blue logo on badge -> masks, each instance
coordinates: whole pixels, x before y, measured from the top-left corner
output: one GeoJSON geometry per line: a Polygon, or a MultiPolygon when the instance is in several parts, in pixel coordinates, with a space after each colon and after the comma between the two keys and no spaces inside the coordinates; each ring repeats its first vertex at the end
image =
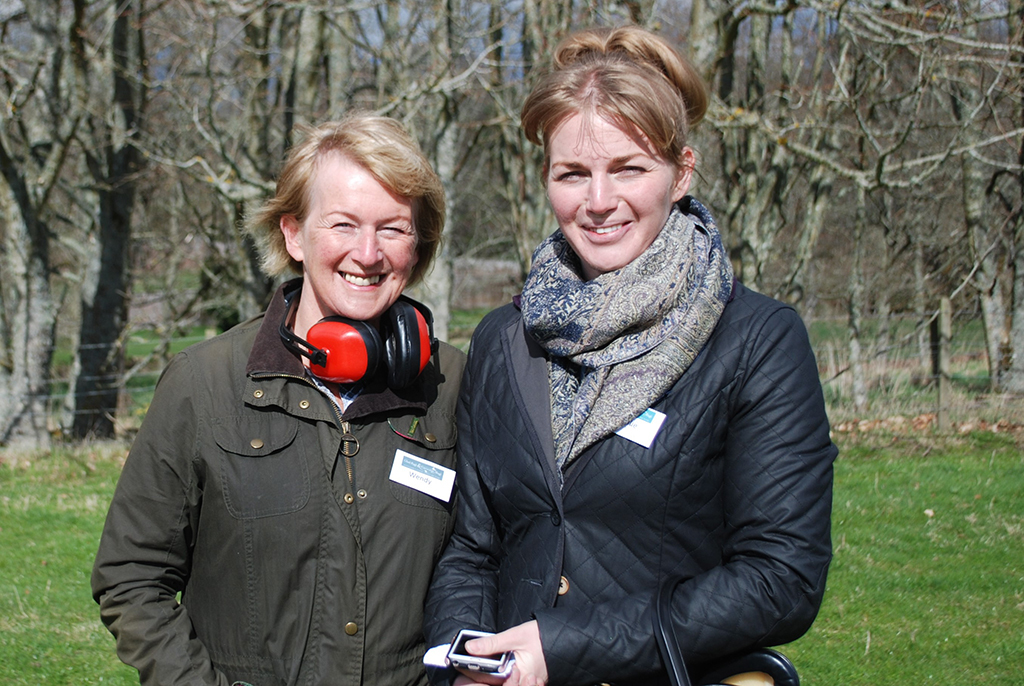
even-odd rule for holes
{"type": "Polygon", "coordinates": [[[434,479],[443,479],[443,472],[440,468],[403,456],[402,461],[402,465],[406,467],[434,479]]]}

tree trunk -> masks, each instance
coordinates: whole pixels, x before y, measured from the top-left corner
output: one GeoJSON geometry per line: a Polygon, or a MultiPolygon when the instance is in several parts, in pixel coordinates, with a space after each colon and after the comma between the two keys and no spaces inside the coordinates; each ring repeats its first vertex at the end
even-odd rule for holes
{"type": "MultiPolygon", "coordinates": [[[[1011,290],[1012,302],[1010,313],[1009,353],[1003,381],[1005,390],[1018,394],[1024,394],[1024,137],[1017,145],[1017,170],[1014,174],[1016,194],[1007,193],[1011,214],[1008,220],[1012,234],[1012,249],[1011,266],[1013,277],[1011,290]]],[[[1024,0],[1010,0],[1008,7],[1010,41],[1024,48],[1024,0]]],[[[1024,127],[1024,89],[1018,80],[1014,101],[1017,125],[1024,127]]],[[[1018,73],[1024,72],[1024,54],[1017,52],[1015,61],[1018,67],[1018,73]]]]}
{"type": "MultiPolygon", "coordinates": [[[[810,168],[808,173],[794,175],[808,178],[808,191],[803,200],[804,204],[798,246],[788,273],[776,296],[800,306],[801,312],[807,316],[810,309],[803,301],[810,289],[807,287],[808,273],[811,269],[816,246],[824,228],[836,181],[834,172],[822,164],[805,164],[804,169],[810,168]]],[[[811,94],[810,109],[817,113],[817,119],[828,121],[833,100],[823,89],[815,89],[811,94]]],[[[824,79],[826,68],[829,64],[824,50],[819,50],[812,62],[811,83],[821,83],[824,79]]],[[[834,136],[830,127],[825,126],[812,140],[814,149],[835,148],[834,136]]],[[[828,38],[828,23],[820,20],[817,32],[819,45],[824,45],[828,38]]],[[[790,22],[790,15],[787,15],[787,37],[792,42],[793,32],[798,31],[797,22],[790,22]]],[[[789,78],[797,80],[794,72],[789,78]]],[[[791,70],[784,70],[785,75],[791,70]]]]}
{"type": "MultiPolygon", "coordinates": [[[[457,175],[459,100],[459,93],[441,93],[434,104],[433,130],[429,134],[433,143],[427,149],[436,172],[441,180],[445,191],[447,212],[443,235],[448,237],[452,226],[451,210],[458,192],[457,175]]],[[[449,335],[452,277],[451,259],[447,240],[441,240],[431,268],[425,275],[422,285],[423,299],[432,311],[434,318],[434,333],[441,341],[448,341],[449,335]]],[[[432,71],[450,76],[460,37],[453,35],[451,22],[439,20],[435,35],[435,44],[438,48],[438,62],[432,71]]],[[[438,0],[435,11],[439,15],[454,19],[458,11],[455,0],[438,0]]]]}
{"type": "Polygon", "coordinates": [[[919,222],[914,221],[911,228],[913,235],[911,239],[914,245],[913,261],[914,283],[914,307],[917,318],[917,330],[916,335],[918,347],[918,357],[922,376],[927,375],[930,369],[931,361],[930,340],[928,322],[930,317],[927,313],[927,295],[923,232],[921,232],[919,222]]]}
{"type": "Polygon", "coordinates": [[[50,283],[49,229],[38,220],[28,200],[27,189],[8,164],[9,160],[0,145],[0,164],[10,173],[5,184],[0,185],[0,216],[6,228],[1,265],[4,313],[3,324],[3,358],[0,362],[0,445],[44,449],[49,447],[48,404],[50,392],[50,373],[56,318],[56,308],[51,295],[50,283]],[[12,180],[16,187],[12,194],[10,186],[12,180]]]}
{"type": "Polygon", "coordinates": [[[987,212],[985,199],[988,176],[980,164],[969,155],[965,155],[961,162],[964,210],[969,243],[975,264],[975,269],[972,281],[978,292],[984,325],[991,390],[997,392],[1002,390],[1003,353],[1009,344],[1007,325],[1008,319],[1000,278],[1000,256],[1003,250],[1002,237],[991,225],[992,216],[987,212]]]}
{"type": "Polygon", "coordinates": [[[1003,389],[1007,392],[1024,396],[1024,244],[1024,227],[1018,226],[1016,233],[1018,239],[1015,246],[1015,254],[1013,270],[1014,276],[1012,289],[1013,295],[1013,305],[1011,313],[1011,324],[1009,334],[1009,344],[1006,353],[1007,358],[1003,378],[1003,389]]]}
{"type": "Polygon", "coordinates": [[[24,37],[30,48],[23,54],[16,50],[7,56],[28,66],[33,78],[12,90],[13,80],[6,80],[7,105],[0,120],[3,130],[0,139],[0,224],[4,229],[0,257],[0,304],[3,308],[0,323],[0,445],[15,445],[43,449],[50,445],[49,418],[50,383],[57,310],[50,281],[52,275],[51,242],[54,232],[44,217],[52,217],[53,196],[81,117],[73,107],[62,74],[69,70],[64,43],[63,17],[58,3],[26,2],[24,6],[28,26],[24,37]]]}
{"type": "Polygon", "coordinates": [[[98,234],[82,286],[81,299],[82,318],[75,366],[73,438],[110,438],[114,436],[114,425],[124,365],[123,335],[127,325],[131,215],[134,204],[134,193],[129,182],[121,192],[102,193],[98,234]]]}
{"type": "MultiPolygon", "coordinates": [[[[717,92],[728,113],[737,113],[736,121],[722,123],[718,131],[725,208],[720,220],[737,276],[756,290],[766,291],[766,265],[775,257],[776,239],[784,223],[783,207],[790,187],[792,157],[778,139],[765,131],[765,127],[789,119],[784,85],[794,79],[788,40],[784,40],[777,84],[768,61],[776,54],[770,49],[776,17],[756,11],[727,10],[709,3],[694,6],[693,17],[707,26],[711,18],[708,13],[719,12],[715,25],[719,58],[716,66],[717,92]],[[736,40],[740,24],[749,35],[746,41],[736,40]]],[[[706,59],[710,52],[701,39],[702,44],[695,53],[706,59]]],[[[691,36],[697,27],[691,25],[691,36]]]]}
{"type": "MultiPolygon", "coordinates": [[[[501,118],[497,125],[498,147],[496,158],[501,177],[501,193],[508,206],[511,228],[523,277],[527,274],[531,265],[533,251],[542,240],[556,228],[546,195],[543,174],[543,151],[526,140],[521,130],[516,116],[537,75],[533,62],[550,53],[559,37],[567,33],[573,20],[571,13],[563,9],[545,8],[546,3],[528,0],[524,4],[522,30],[518,40],[518,49],[524,60],[523,70],[525,75],[518,88],[506,88],[499,95],[498,109],[501,118]]],[[[513,54],[517,51],[509,48],[505,54],[513,54]]],[[[498,26],[492,22],[491,31],[495,31],[498,26]]]]}
{"type": "Polygon", "coordinates": [[[290,131],[292,127],[292,117],[298,117],[301,123],[310,124],[319,124],[322,118],[319,104],[322,98],[322,66],[326,61],[325,41],[324,40],[326,27],[323,13],[310,6],[302,8],[295,43],[295,52],[294,63],[291,71],[290,88],[292,95],[287,104],[285,130],[290,131]]]}
{"type": "Polygon", "coordinates": [[[863,267],[864,249],[864,230],[866,225],[865,210],[865,191],[858,188],[858,199],[854,229],[854,253],[851,271],[848,316],[848,326],[850,337],[850,366],[852,377],[852,391],[854,406],[857,412],[865,412],[868,408],[868,398],[861,341],[864,311],[866,306],[866,287],[863,267]]]}
{"type": "MultiPolygon", "coordinates": [[[[973,154],[961,155],[962,192],[968,240],[974,265],[973,283],[979,294],[985,331],[991,390],[998,392],[1004,390],[1005,374],[1010,362],[1007,353],[1011,350],[1010,327],[1012,308],[1012,284],[1013,244],[1007,242],[1004,230],[1007,219],[1000,217],[990,195],[993,178],[990,168],[973,154]]],[[[975,142],[982,136],[980,112],[984,112],[980,105],[989,98],[984,81],[987,75],[983,66],[968,61],[960,66],[958,81],[952,93],[952,109],[955,117],[965,128],[964,138],[969,142],[975,142]]],[[[977,39],[977,27],[971,23],[964,30],[965,37],[977,39]]],[[[976,2],[968,2],[964,11],[971,12],[981,11],[976,2]]]]}
{"type": "Polygon", "coordinates": [[[115,433],[115,420],[125,361],[123,342],[126,328],[131,279],[130,268],[133,211],[135,204],[139,154],[134,146],[145,98],[145,88],[136,76],[145,72],[145,58],[136,3],[115,1],[111,9],[115,13],[109,46],[109,60],[89,60],[87,54],[78,55],[77,60],[86,69],[110,69],[110,73],[83,73],[78,86],[88,88],[90,83],[112,82],[111,101],[114,117],[89,119],[95,149],[86,151],[88,166],[98,192],[98,228],[86,266],[81,295],[81,323],[75,363],[73,438],[112,438],[115,433]]]}

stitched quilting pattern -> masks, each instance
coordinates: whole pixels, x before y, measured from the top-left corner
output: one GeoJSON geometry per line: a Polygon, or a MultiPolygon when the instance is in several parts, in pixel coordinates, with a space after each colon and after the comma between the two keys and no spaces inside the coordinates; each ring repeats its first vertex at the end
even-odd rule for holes
{"type": "Polygon", "coordinates": [[[483,615],[498,630],[535,618],[540,624],[551,683],[572,684],[625,681],[622,670],[649,675],[639,683],[656,683],[662,667],[653,633],[653,601],[663,579],[682,578],[673,597],[673,616],[686,660],[700,662],[755,645],[772,645],[795,639],[810,626],[820,604],[830,554],[831,467],[836,451],[829,438],[817,370],[804,328],[794,310],[739,286],[712,337],[688,371],[653,407],[666,414],[666,422],[649,450],[614,434],[589,448],[570,466],[560,487],[544,457],[537,454],[523,403],[545,401],[520,397],[498,340],[516,312],[506,309],[479,327],[470,362],[471,392],[465,396],[460,431],[462,506],[449,555],[436,574],[428,610],[436,629],[483,615]],[[558,596],[559,577],[566,577],[569,591],[558,596]]]}

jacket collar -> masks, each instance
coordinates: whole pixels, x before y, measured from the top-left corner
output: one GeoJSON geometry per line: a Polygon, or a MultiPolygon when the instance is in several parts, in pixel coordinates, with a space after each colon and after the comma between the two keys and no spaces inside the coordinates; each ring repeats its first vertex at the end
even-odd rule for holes
{"type": "Polygon", "coordinates": [[[545,476],[552,493],[557,494],[561,488],[561,475],[556,463],[551,425],[549,376],[547,354],[525,329],[521,316],[517,314],[503,330],[502,349],[508,362],[509,382],[515,390],[512,395],[529,419],[532,429],[528,435],[535,441],[534,448],[537,453],[544,456],[545,476]]]}
{"type": "Polygon", "coordinates": [[[286,307],[283,296],[284,289],[301,280],[296,279],[281,285],[274,295],[268,308],[265,313],[247,362],[246,372],[247,376],[272,374],[277,375],[306,376],[305,368],[298,356],[289,350],[282,341],[279,332],[280,323],[285,314],[286,307]]]}
{"type": "MultiPolygon", "coordinates": [[[[300,357],[285,346],[280,335],[279,328],[286,309],[283,293],[287,289],[296,286],[302,279],[295,279],[281,285],[275,293],[259,327],[247,362],[246,371],[247,376],[289,376],[306,378],[307,371],[300,357]]],[[[380,413],[391,413],[397,410],[410,410],[425,413],[429,405],[437,397],[438,372],[435,357],[416,382],[407,388],[396,391],[387,387],[383,374],[379,373],[367,383],[363,391],[344,413],[343,418],[347,420],[380,413]]]]}

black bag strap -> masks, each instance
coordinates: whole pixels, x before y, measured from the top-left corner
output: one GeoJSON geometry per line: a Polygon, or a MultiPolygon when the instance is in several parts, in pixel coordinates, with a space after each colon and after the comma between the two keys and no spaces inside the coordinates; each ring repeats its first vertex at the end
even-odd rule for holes
{"type": "Polygon", "coordinates": [[[671,604],[673,593],[678,584],[678,579],[668,577],[659,590],[655,605],[655,634],[666,670],[670,679],[672,686],[692,686],[684,663],[672,619],[672,609],[671,604]]]}
{"type": "MultiPolygon", "coordinates": [[[[746,672],[763,672],[769,675],[777,686],[800,686],[800,680],[795,667],[785,655],[768,648],[762,648],[735,654],[706,667],[698,676],[699,684],[716,684],[733,675],[746,672]]],[[[672,618],[672,599],[674,591],[680,583],[679,579],[670,578],[663,583],[659,590],[655,605],[655,636],[672,686],[691,686],[691,680],[684,663],[672,618]]]]}

